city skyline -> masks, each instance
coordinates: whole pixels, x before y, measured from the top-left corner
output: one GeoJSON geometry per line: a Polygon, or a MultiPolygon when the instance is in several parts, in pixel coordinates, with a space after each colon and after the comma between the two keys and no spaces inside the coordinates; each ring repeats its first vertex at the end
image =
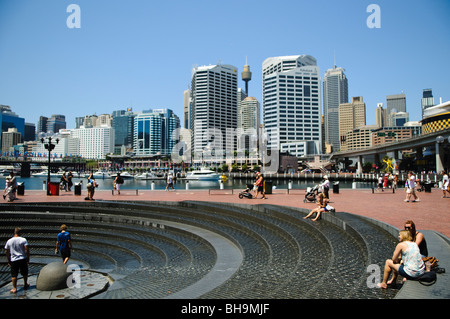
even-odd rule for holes
{"type": "MultiPolygon", "coordinates": [[[[203,1],[159,3],[152,1],[135,1],[131,4],[121,1],[96,1],[74,0],[80,9],[80,28],[69,28],[67,22],[70,2],[52,0],[41,2],[21,0],[13,2],[0,1],[0,104],[10,105],[13,111],[28,122],[37,124],[39,117],[55,114],[66,115],[67,128],[75,128],[75,117],[93,114],[111,113],[116,110],[131,108],[135,111],[165,108],[172,109],[182,120],[183,114],[183,92],[189,87],[193,67],[219,63],[237,66],[239,75],[247,61],[253,73],[249,86],[250,95],[262,103],[262,64],[265,59],[276,56],[308,54],[316,58],[322,81],[326,71],[335,65],[345,69],[349,82],[348,97],[363,96],[367,109],[367,124],[375,124],[375,111],[378,102],[386,105],[386,96],[404,93],[406,97],[406,109],[412,122],[421,120],[421,98],[424,89],[432,88],[436,104],[450,99],[448,74],[450,68],[445,55],[449,48],[450,23],[446,18],[450,5],[447,1],[348,1],[283,1],[274,3],[270,1],[229,1],[225,4],[215,1],[203,1]],[[368,22],[372,14],[368,9],[372,2],[379,6],[380,28],[371,28],[368,22]],[[277,11],[281,13],[276,18],[272,13],[277,11]]],[[[246,85],[239,76],[238,87],[243,89],[246,85]]]]}

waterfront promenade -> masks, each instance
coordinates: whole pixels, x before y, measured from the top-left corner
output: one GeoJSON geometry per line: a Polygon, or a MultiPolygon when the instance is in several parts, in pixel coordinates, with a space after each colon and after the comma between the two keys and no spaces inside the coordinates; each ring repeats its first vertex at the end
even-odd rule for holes
{"type": "MultiPolygon", "coordinates": [[[[389,189],[372,193],[372,189],[340,189],[338,195],[330,191],[330,204],[339,212],[346,212],[368,217],[384,222],[397,228],[401,228],[406,220],[413,220],[418,230],[434,230],[450,238],[450,197],[442,198],[442,190],[433,187],[431,193],[417,192],[420,202],[404,202],[406,195],[403,189],[399,189],[394,193],[389,189]]],[[[267,195],[267,200],[256,199],[238,198],[239,190],[221,189],[207,190],[196,190],[176,189],[172,191],[140,189],[136,190],[121,190],[121,196],[111,190],[96,191],[94,198],[98,201],[126,200],[131,201],[187,201],[191,200],[200,201],[252,204],[266,204],[281,205],[311,209],[315,208],[315,204],[311,202],[303,203],[305,190],[301,189],[290,190],[289,195],[287,190],[274,190],[272,194],[267,195]]],[[[60,192],[60,196],[47,196],[44,190],[27,190],[23,196],[18,196],[17,203],[44,202],[62,202],[85,201],[86,190],[82,189],[82,195],[76,195],[72,192],[60,192]]]]}

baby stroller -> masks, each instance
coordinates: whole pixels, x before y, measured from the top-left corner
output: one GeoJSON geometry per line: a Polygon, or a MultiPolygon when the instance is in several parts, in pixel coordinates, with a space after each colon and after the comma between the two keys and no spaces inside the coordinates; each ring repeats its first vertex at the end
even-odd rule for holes
{"type": "Polygon", "coordinates": [[[251,199],[253,198],[252,190],[254,186],[253,184],[247,184],[246,187],[247,188],[238,194],[239,198],[241,199],[245,197],[251,199]]]}
{"type": "Polygon", "coordinates": [[[319,191],[319,185],[316,185],[312,188],[307,188],[306,195],[305,193],[304,203],[308,202],[307,201],[311,202],[315,202],[316,200],[316,196],[318,195],[319,191]]]}

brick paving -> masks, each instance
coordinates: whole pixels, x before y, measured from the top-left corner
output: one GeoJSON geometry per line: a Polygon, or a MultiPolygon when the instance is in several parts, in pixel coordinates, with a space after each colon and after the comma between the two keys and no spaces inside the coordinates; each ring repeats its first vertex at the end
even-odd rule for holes
{"type": "MultiPolygon", "coordinates": [[[[420,202],[404,202],[406,194],[402,188],[393,193],[390,189],[380,192],[374,192],[370,189],[340,189],[338,195],[330,191],[330,204],[339,212],[347,212],[372,218],[391,225],[398,228],[402,228],[405,221],[411,218],[415,223],[418,230],[434,230],[450,238],[450,197],[442,198],[442,192],[438,189],[432,189],[432,193],[418,192],[420,202]]],[[[288,195],[287,190],[274,190],[273,194],[267,195],[267,200],[256,199],[238,198],[239,190],[192,190],[179,190],[171,191],[143,189],[139,190],[121,190],[121,195],[114,194],[108,190],[96,191],[94,198],[98,200],[161,201],[190,201],[188,200],[234,203],[245,203],[282,205],[310,209],[314,208],[315,204],[311,202],[303,203],[305,191],[300,189],[291,190],[288,195]]],[[[47,196],[45,191],[39,190],[27,190],[24,196],[19,196],[17,202],[27,203],[32,202],[65,202],[84,201],[86,193],[84,189],[80,197],[71,192],[61,192],[59,196],[47,196]]]]}

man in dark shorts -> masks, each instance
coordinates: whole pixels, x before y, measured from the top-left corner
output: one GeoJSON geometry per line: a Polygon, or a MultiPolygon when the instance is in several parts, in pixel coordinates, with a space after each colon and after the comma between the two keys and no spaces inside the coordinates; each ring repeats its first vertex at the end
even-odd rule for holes
{"type": "Polygon", "coordinates": [[[28,266],[30,255],[28,247],[28,243],[25,238],[21,237],[22,233],[21,228],[15,228],[13,237],[7,241],[5,247],[8,264],[11,268],[11,272],[13,289],[10,290],[11,293],[17,293],[17,277],[19,273],[23,276],[25,290],[29,288],[29,285],[27,281],[28,277],[28,266]]]}
{"type": "Polygon", "coordinates": [[[57,235],[57,239],[55,252],[59,251],[60,249],[62,259],[64,264],[66,264],[69,259],[71,255],[72,246],[70,233],[67,231],[67,227],[64,223],[60,228],[61,232],[57,235]]]}

